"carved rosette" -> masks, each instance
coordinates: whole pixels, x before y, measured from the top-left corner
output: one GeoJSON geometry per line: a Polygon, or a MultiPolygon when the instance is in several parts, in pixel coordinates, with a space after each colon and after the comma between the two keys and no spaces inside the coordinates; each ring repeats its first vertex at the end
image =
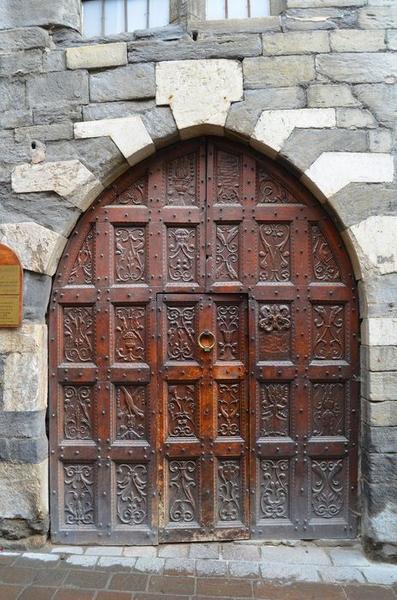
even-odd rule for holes
{"type": "Polygon", "coordinates": [[[220,460],[218,466],[218,519],[222,522],[230,522],[241,521],[242,513],[241,507],[242,503],[241,482],[240,464],[238,460],[220,460]]]}
{"type": "Polygon", "coordinates": [[[94,321],[92,307],[64,307],[64,354],[66,362],[86,362],[93,361],[94,321]]]}
{"type": "Polygon", "coordinates": [[[146,465],[142,464],[119,464],[116,469],[116,485],[117,507],[117,519],[120,524],[131,526],[141,525],[147,521],[148,511],[148,504],[147,500],[148,492],[148,470],[146,465]]]}
{"type": "Polygon", "coordinates": [[[279,282],[289,281],[291,276],[290,265],[290,225],[273,223],[262,224],[259,228],[260,247],[259,254],[259,279],[262,281],[279,282]]]}
{"type": "Polygon", "coordinates": [[[95,511],[94,508],[94,467],[86,464],[68,464],[64,466],[64,517],[66,525],[90,525],[94,524],[95,511]]]}
{"type": "Polygon", "coordinates": [[[265,459],[260,462],[261,476],[260,507],[260,519],[284,519],[289,517],[289,465],[288,460],[284,459],[277,460],[273,459],[265,459]]]}

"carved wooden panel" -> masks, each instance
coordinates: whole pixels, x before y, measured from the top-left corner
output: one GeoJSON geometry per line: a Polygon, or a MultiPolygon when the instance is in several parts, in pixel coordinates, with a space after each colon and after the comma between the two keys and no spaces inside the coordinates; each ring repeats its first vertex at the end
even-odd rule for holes
{"type": "Polygon", "coordinates": [[[339,236],[327,213],[297,181],[274,163],[247,148],[219,138],[201,138],[166,148],[115,181],[76,225],[55,277],[49,310],[51,526],[54,542],[86,544],[137,544],[253,538],[354,538],[357,523],[358,373],[358,303],[352,268],[339,236]]]}
{"type": "Polygon", "coordinates": [[[142,227],[117,227],[114,232],[115,238],[115,281],[122,283],[136,283],[145,281],[145,229],[142,227]]]}

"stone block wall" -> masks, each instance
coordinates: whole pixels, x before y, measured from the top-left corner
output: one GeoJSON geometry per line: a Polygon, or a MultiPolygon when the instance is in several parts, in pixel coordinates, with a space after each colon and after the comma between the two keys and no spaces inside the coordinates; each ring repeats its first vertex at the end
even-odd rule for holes
{"type": "Polygon", "coordinates": [[[288,166],[328,209],[345,238],[359,283],[362,326],[362,397],[361,478],[362,535],[367,547],[378,555],[397,556],[397,182],[395,173],[397,103],[397,3],[393,0],[283,0],[268,19],[205,23],[197,17],[197,0],[182,1],[171,26],[87,41],[80,35],[80,0],[32,0],[27,11],[24,0],[2,0],[0,8],[0,241],[9,244],[21,258],[25,271],[24,322],[20,330],[0,330],[0,539],[41,541],[48,531],[46,406],[47,402],[47,338],[46,316],[51,280],[66,242],[80,216],[104,188],[120,174],[161,147],[181,139],[207,133],[235,137],[288,166]]]}

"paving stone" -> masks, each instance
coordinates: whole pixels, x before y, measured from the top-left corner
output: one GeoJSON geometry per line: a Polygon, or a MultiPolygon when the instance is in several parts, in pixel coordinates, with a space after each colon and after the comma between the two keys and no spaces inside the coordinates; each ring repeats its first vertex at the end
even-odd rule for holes
{"type": "Polygon", "coordinates": [[[252,583],[246,580],[230,579],[208,578],[197,580],[197,594],[200,595],[214,597],[230,596],[233,598],[252,598],[252,583]]]}
{"type": "Polygon", "coordinates": [[[260,564],[260,570],[261,574],[264,579],[273,580],[281,582],[297,581],[312,582],[321,581],[318,571],[318,567],[304,564],[302,565],[283,563],[277,563],[269,561],[268,562],[260,564]]]}
{"type": "Polygon", "coordinates": [[[349,586],[343,586],[347,596],[347,600],[396,600],[396,597],[391,589],[379,586],[362,586],[353,585],[349,586]]]}
{"type": "Polygon", "coordinates": [[[148,592],[154,592],[162,594],[176,594],[174,595],[183,594],[194,594],[195,590],[195,578],[191,577],[182,577],[160,576],[154,575],[150,577],[148,588],[148,592]]]}
{"type": "MultiPolygon", "coordinates": [[[[100,591],[96,597],[96,600],[130,600],[131,598],[131,593],[127,592],[102,591],[100,591]]],[[[133,597],[136,598],[135,594],[133,597]]]]}
{"type": "Polygon", "coordinates": [[[189,553],[190,558],[200,558],[204,559],[206,558],[210,559],[219,557],[220,552],[219,543],[197,543],[191,545],[190,550],[190,555],[189,553]]]}
{"type": "Polygon", "coordinates": [[[163,545],[159,547],[158,556],[165,558],[187,558],[189,551],[189,544],[176,544],[174,545],[163,545]]]}
{"type": "Polygon", "coordinates": [[[169,558],[165,560],[164,571],[164,575],[195,575],[196,570],[195,565],[196,561],[192,559],[187,559],[169,558]]]}
{"type": "Polygon", "coordinates": [[[70,565],[81,566],[89,567],[94,566],[96,565],[98,558],[97,556],[87,556],[75,555],[67,558],[66,563],[70,565]]]}
{"type": "Polygon", "coordinates": [[[65,545],[63,546],[54,546],[51,550],[52,553],[63,554],[83,554],[85,551],[85,549],[81,547],[77,546],[71,546],[65,545]]]}
{"type": "Polygon", "coordinates": [[[263,562],[272,562],[296,565],[300,564],[319,565],[332,565],[331,561],[327,553],[323,549],[310,546],[306,546],[288,547],[279,545],[281,546],[262,546],[261,550],[263,562]]]}
{"type": "Polygon", "coordinates": [[[34,585],[52,587],[52,588],[60,586],[64,581],[67,575],[67,570],[57,568],[55,569],[42,569],[38,570],[34,578],[34,585]]]}
{"type": "Polygon", "coordinates": [[[144,573],[162,573],[164,566],[165,560],[162,558],[141,557],[137,559],[133,570],[144,573]]]}
{"type": "Polygon", "coordinates": [[[4,583],[21,585],[24,584],[32,584],[35,575],[35,571],[31,568],[21,567],[16,567],[11,569],[7,568],[1,573],[1,578],[4,583]]]}
{"type": "Polygon", "coordinates": [[[366,557],[363,552],[360,548],[330,548],[328,552],[333,564],[336,566],[370,566],[373,564],[366,557]]]}
{"type": "Polygon", "coordinates": [[[207,576],[212,577],[216,576],[223,577],[228,574],[227,562],[222,560],[206,559],[197,559],[196,562],[196,570],[198,576],[207,576]]]}
{"type": "Polygon", "coordinates": [[[23,589],[23,587],[11,585],[1,585],[0,583],[0,586],[1,600],[16,600],[23,589]]]}
{"type": "Polygon", "coordinates": [[[260,547],[256,545],[240,544],[235,544],[223,544],[221,553],[223,559],[228,560],[251,561],[259,561],[261,558],[261,551],[260,547]]]}
{"type": "Polygon", "coordinates": [[[397,582],[397,565],[379,565],[374,564],[371,568],[364,568],[360,569],[368,583],[372,584],[383,585],[391,585],[397,582]]]}
{"type": "Polygon", "coordinates": [[[360,568],[345,566],[347,567],[326,567],[320,566],[318,568],[321,579],[325,582],[333,583],[334,582],[353,582],[364,583],[365,581],[360,568]]]}
{"type": "Polygon", "coordinates": [[[259,564],[254,562],[244,561],[246,560],[239,561],[235,560],[228,563],[229,573],[231,577],[240,577],[255,578],[259,576],[259,564]]]}
{"type": "Polygon", "coordinates": [[[103,547],[90,547],[86,549],[85,554],[87,556],[121,556],[123,549],[121,546],[117,547],[105,546],[103,547]]]}
{"type": "Polygon", "coordinates": [[[134,567],[136,560],[135,558],[122,557],[116,556],[105,556],[99,558],[98,564],[98,568],[105,567],[113,568],[113,570],[117,570],[130,569],[134,567]]]}
{"type": "Polygon", "coordinates": [[[109,575],[110,574],[92,570],[73,570],[69,572],[65,581],[65,585],[69,585],[74,587],[81,588],[100,589],[105,587],[109,579],[109,575]]]}
{"type": "Polygon", "coordinates": [[[147,557],[149,558],[157,556],[157,547],[153,546],[133,546],[129,547],[124,547],[123,551],[123,555],[127,557],[147,557]]]}
{"type": "Polygon", "coordinates": [[[141,593],[137,593],[133,595],[133,600],[190,600],[190,596],[180,595],[176,596],[173,594],[141,593]]]}
{"type": "Polygon", "coordinates": [[[142,591],[146,589],[148,578],[146,575],[140,574],[116,574],[112,576],[110,583],[106,586],[111,590],[130,591],[132,590],[137,591],[142,591]]]}
{"type": "Polygon", "coordinates": [[[95,591],[75,590],[58,590],[55,594],[52,600],[93,600],[94,596],[96,593],[95,591]]]}
{"type": "Polygon", "coordinates": [[[26,588],[19,597],[18,600],[51,600],[55,590],[45,587],[31,586],[26,588]]]}

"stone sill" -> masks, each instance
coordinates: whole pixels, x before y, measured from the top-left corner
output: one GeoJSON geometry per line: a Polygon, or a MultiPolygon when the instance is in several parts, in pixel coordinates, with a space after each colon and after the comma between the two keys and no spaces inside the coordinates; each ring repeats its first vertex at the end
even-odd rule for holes
{"type": "Polygon", "coordinates": [[[278,16],[270,16],[266,17],[258,18],[234,19],[213,20],[197,21],[190,21],[188,29],[189,32],[198,32],[199,34],[230,33],[263,33],[267,31],[281,31],[281,18],[278,16]]]}

